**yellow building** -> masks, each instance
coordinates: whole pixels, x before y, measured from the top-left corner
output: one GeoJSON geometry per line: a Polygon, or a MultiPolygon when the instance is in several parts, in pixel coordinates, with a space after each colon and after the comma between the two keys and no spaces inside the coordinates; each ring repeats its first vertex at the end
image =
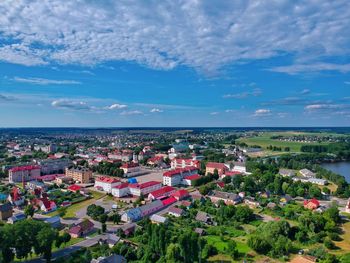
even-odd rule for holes
{"type": "Polygon", "coordinates": [[[66,169],[65,174],[67,176],[72,177],[74,181],[79,182],[84,184],[89,183],[91,182],[92,176],[92,171],[87,168],[83,167],[77,167],[79,168],[74,168],[66,169]]]}

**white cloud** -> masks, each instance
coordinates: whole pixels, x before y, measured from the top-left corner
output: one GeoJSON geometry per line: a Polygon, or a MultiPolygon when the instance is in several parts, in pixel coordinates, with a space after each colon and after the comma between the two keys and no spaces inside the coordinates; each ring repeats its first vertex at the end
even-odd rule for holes
{"type": "Polygon", "coordinates": [[[258,109],[255,111],[253,116],[256,117],[270,116],[271,114],[271,110],[269,109],[258,109]]]}
{"type": "Polygon", "coordinates": [[[52,101],[51,105],[56,108],[73,110],[77,110],[90,111],[95,109],[95,107],[91,106],[89,106],[86,102],[82,101],[78,101],[65,99],[58,99],[60,100],[56,100],[52,101]]]}
{"type": "Polygon", "coordinates": [[[350,108],[350,105],[346,104],[311,104],[304,107],[306,108],[304,109],[312,111],[313,110],[330,110],[339,109],[350,108]]]}
{"type": "Polygon", "coordinates": [[[222,97],[225,98],[229,98],[242,99],[247,98],[251,96],[252,96],[256,97],[261,95],[262,93],[261,89],[257,88],[252,91],[242,92],[243,93],[230,94],[226,94],[222,97]]]}
{"type": "Polygon", "coordinates": [[[290,75],[294,75],[305,72],[309,72],[330,71],[338,71],[342,73],[346,73],[350,72],[350,64],[341,64],[321,63],[317,63],[313,64],[297,64],[288,66],[284,66],[276,67],[269,69],[271,71],[290,74],[290,75]]]}
{"type": "Polygon", "coordinates": [[[149,111],[152,113],[160,113],[164,111],[158,108],[153,108],[149,111]]]}
{"type": "Polygon", "coordinates": [[[350,81],[345,81],[344,84],[349,85],[350,85],[350,81]]]}
{"type": "Polygon", "coordinates": [[[141,111],[137,110],[134,110],[130,111],[124,111],[119,114],[122,115],[127,116],[130,115],[141,115],[145,114],[141,111]]]}
{"type": "Polygon", "coordinates": [[[219,112],[211,112],[210,115],[214,116],[219,114],[219,112]]]}
{"type": "Polygon", "coordinates": [[[15,1],[5,0],[0,2],[0,36],[3,41],[0,50],[0,60],[29,66],[34,65],[44,65],[49,63],[91,65],[118,60],[134,61],[140,64],[159,69],[171,69],[179,65],[189,66],[203,72],[214,73],[222,67],[231,63],[237,63],[289,54],[304,64],[288,67],[275,68],[276,71],[294,74],[307,70],[337,70],[349,73],[349,64],[337,65],[317,62],[314,67],[309,62],[332,56],[348,56],[350,52],[350,2],[346,0],[332,1],[319,0],[298,2],[290,1],[226,1],[218,3],[214,1],[157,1],[153,2],[133,1],[71,1],[51,0],[15,1]]]}
{"type": "Polygon", "coordinates": [[[111,105],[106,107],[106,109],[110,110],[121,109],[127,108],[127,105],[123,104],[113,104],[111,105]]]}
{"type": "Polygon", "coordinates": [[[57,80],[41,78],[30,78],[14,77],[12,80],[16,82],[32,84],[41,85],[74,85],[81,84],[81,82],[73,80],[57,80]]]}

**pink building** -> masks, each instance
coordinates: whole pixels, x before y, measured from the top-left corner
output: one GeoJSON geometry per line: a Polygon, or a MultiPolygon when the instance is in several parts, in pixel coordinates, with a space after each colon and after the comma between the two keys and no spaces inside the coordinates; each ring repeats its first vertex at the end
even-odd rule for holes
{"type": "Polygon", "coordinates": [[[130,193],[135,196],[141,196],[141,194],[145,196],[149,194],[151,192],[160,189],[162,185],[160,182],[153,181],[149,181],[141,184],[136,183],[134,184],[129,184],[130,193]]]}
{"type": "Polygon", "coordinates": [[[150,193],[148,197],[149,200],[159,199],[170,196],[171,194],[175,193],[176,189],[170,186],[165,186],[161,188],[150,193]]]}
{"type": "Polygon", "coordinates": [[[26,166],[19,166],[9,169],[9,182],[12,183],[20,182],[25,181],[30,181],[37,177],[39,177],[41,173],[41,167],[36,165],[28,165],[26,166]]]}
{"type": "Polygon", "coordinates": [[[112,188],[116,186],[121,184],[121,181],[115,178],[109,177],[101,176],[97,178],[96,177],[94,187],[99,190],[104,191],[108,193],[110,193],[112,192],[112,188]]]}
{"type": "Polygon", "coordinates": [[[195,168],[200,169],[200,161],[191,159],[187,159],[181,158],[183,159],[177,158],[176,158],[171,161],[171,168],[174,169],[180,168],[193,167],[197,167],[195,168]]]}

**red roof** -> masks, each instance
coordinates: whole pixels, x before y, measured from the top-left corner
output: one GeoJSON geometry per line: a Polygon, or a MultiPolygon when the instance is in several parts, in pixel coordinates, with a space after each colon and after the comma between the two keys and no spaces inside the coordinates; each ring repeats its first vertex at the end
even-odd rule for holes
{"type": "Polygon", "coordinates": [[[224,175],[228,176],[232,176],[236,175],[241,174],[241,172],[235,171],[228,171],[224,173],[226,174],[224,175]]]}
{"type": "Polygon", "coordinates": [[[224,188],[225,184],[224,182],[217,182],[217,184],[220,188],[224,188]]]}
{"type": "Polygon", "coordinates": [[[176,202],[178,200],[174,197],[170,197],[161,201],[165,207],[166,206],[167,206],[176,202]]]}
{"type": "Polygon", "coordinates": [[[172,195],[172,196],[182,198],[188,196],[189,196],[189,192],[188,191],[184,189],[181,189],[177,191],[173,194],[172,195]]]}
{"type": "Polygon", "coordinates": [[[304,203],[304,205],[306,205],[310,203],[312,203],[316,206],[318,206],[316,207],[320,206],[320,204],[318,200],[314,198],[310,200],[305,200],[304,203]]]}
{"type": "Polygon", "coordinates": [[[79,186],[74,184],[74,185],[69,186],[68,189],[68,190],[73,191],[78,191],[82,188],[79,186]]]}
{"type": "Polygon", "coordinates": [[[130,188],[137,188],[141,189],[153,186],[153,185],[157,185],[162,183],[154,181],[148,181],[150,182],[146,182],[141,184],[136,183],[132,184],[129,185],[130,188]]]}
{"type": "Polygon", "coordinates": [[[175,190],[173,187],[169,186],[165,186],[161,188],[150,193],[154,198],[157,198],[175,190]]]}
{"type": "Polygon", "coordinates": [[[39,169],[41,169],[41,167],[36,165],[28,165],[26,166],[22,166],[14,167],[8,170],[12,172],[23,171],[27,171],[25,170],[29,171],[39,169]]]}
{"type": "Polygon", "coordinates": [[[115,178],[109,177],[99,176],[101,177],[99,177],[95,180],[100,182],[112,184],[113,183],[119,182],[121,181],[115,178]]]}
{"type": "Polygon", "coordinates": [[[180,174],[193,171],[197,171],[199,169],[195,167],[190,166],[192,167],[180,168],[168,171],[163,173],[163,176],[170,177],[171,177],[178,175],[182,175],[180,174]]]}
{"type": "Polygon", "coordinates": [[[207,168],[222,169],[227,169],[227,168],[224,163],[208,162],[206,165],[207,168]]]}
{"type": "Polygon", "coordinates": [[[114,188],[119,189],[123,189],[128,187],[130,185],[126,182],[124,183],[122,183],[118,185],[113,187],[114,188]]]}
{"type": "Polygon", "coordinates": [[[191,181],[199,179],[201,176],[199,174],[195,174],[193,175],[192,175],[184,177],[185,180],[190,180],[191,181]]]}
{"type": "Polygon", "coordinates": [[[130,168],[137,167],[140,165],[136,163],[125,163],[120,167],[123,168],[130,168]]]}

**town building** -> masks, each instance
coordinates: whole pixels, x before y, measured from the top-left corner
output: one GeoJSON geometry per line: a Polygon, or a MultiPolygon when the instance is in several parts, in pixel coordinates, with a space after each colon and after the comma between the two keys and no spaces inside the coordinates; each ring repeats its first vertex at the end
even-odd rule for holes
{"type": "Polygon", "coordinates": [[[163,224],[167,222],[167,218],[157,214],[154,214],[150,216],[150,221],[155,224],[163,224]]]}
{"type": "Polygon", "coordinates": [[[165,186],[157,190],[151,192],[148,197],[149,200],[160,199],[167,197],[174,193],[175,193],[176,189],[170,186],[165,186]]]}
{"type": "Polygon", "coordinates": [[[139,220],[145,217],[158,211],[164,207],[163,203],[159,200],[156,200],[148,204],[135,208],[131,209],[127,211],[121,216],[121,220],[125,222],[134,222],[139,220]]]}
{"type": "Polygon", "coordinates": [[[163,186],[162,185],[160,182],[153,181],[149,181],[144,183],[138,184],[140,183],[133,184],[129,184],[130,193],[135,196],[139,196],[143,195],[144,196],[148,195],[149,193],[159,189],[163,186]]]}
{"type": "Polygon", "coordinates": [[[179,189],[181,190],[178,190],[172,194],[170,195],[173,197],[178,201],[188,198],[190,196],[188,191],[184,189],[179,189]]]}
{"type": "Polygon", "coordinates": [[[64,172],[66,168],[70,167],[73,164],[71,160],[67,158],[64,158],[60,159],[52,159],[38,160],[36,163],[41,166],[41,173],[46,175],[47,174],[55,174],[62,173],[64,172]]]}
{"type": "Polygon", "coordinates": [[[200,161],[191,159],[189,157],[188,159],[182,158],[174,158],[171,162],[171,168],[174,169],[180,168],[193,167],[197,167],[195,168],[200,169],[200,161]]]}
{"type": "Polygon", "coordinates": [[[67,176],[66,175],[62,176],[56,177],[55,182],[57,185],[66,184],[70,184],[74,182],[73,177],[71,176],[67,176]]]}
{"type": "Polygon", "coordinates": [[[72,177],[74,181],[85,184],[88,183],[90,183],[92,178],[92,171],[87,168],[83,167],[80,167],[76,168],[66,168],[65,173],[66,176],[71,177],[72,177]]]}
{"type": "Polygon", "coordinates": [[[100,176],[95,179],[95,182],[94,187],[98,190],[105,191],[103,192],[111,193],[113,188],[114,187],[121,184],[121,181],[115,178],[110,177],[100,176]]]}
{"type": "Polygon", "coordinates": [[[308,181],[311,183],[319,185],[327,185],[328,183],[328,181],[324,179],[310,177],[308,181]]]}
{"type": "Polygon", "coordinates": [[[118,185],[113,187],[111,192],[113,196],[118,197],[118,198],[126,196],[130,194],[129,183],[122,183],[118,185]]]}
{"type": "Polygon", "coordinates": [[[163,184],[166,185],[170,186],[174,186],[182,184],[183,178],[187,176],[193,175],[198,173],[198,169],[195,167],[188,167],[184,168],[180,168],[173,170],[168,171],[163,173],[163,184]]]}
{"type": "Polygon", "coordinates": [[[124,177],[131,177],[136,176],[141,174],[141,168],[138,163],[125,163],[119,168],[122,169],[124,172],[124,177]]]}
{"type": "Polygon", "coordinates": [[[246,166],[244,162],[235,162],[233,163],[233,167],[232,171],[234,171],[239,172],[244,174],[245,172],[246,174],[246,166]]]}
{"type": "Polygon", "coordinates": [[[14,167],[8,170],[9,176],[9,182],[12,183],[16,183],[25,181],[25,182],[33,180],[34,177],[40,176],[41,172],[41,167],[37,165],[29,165],[25,166],[20,166],[14,167]]]}
{"type": "Polygon", "coordinates": [[[206,165],[206,174],[214,174],[215,170],[217,170],[219,176],[223,175],[227,171],[229,171],[229,169],[224,163],[208,162],[206,165]]]}
{"type": "Polygon", "coordinates": [[[193,186],[195,181],[199,179],[201,176],[198,174],[194,174],[192,175],[186,176],[182,179],[181,183],[182,185],[193,186]]]}

